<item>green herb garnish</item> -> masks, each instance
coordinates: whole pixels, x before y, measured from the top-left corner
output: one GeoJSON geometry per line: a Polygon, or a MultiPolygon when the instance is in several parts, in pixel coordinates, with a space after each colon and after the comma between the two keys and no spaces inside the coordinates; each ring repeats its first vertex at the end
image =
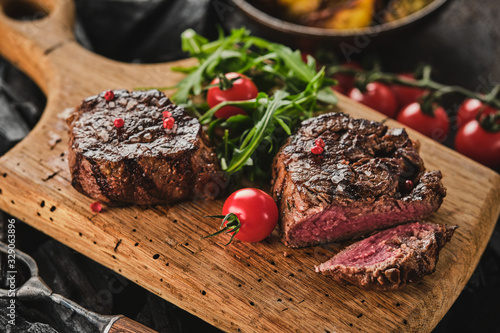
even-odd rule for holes
{"type": "Polygon", "coordinates": [[[216,150],[224,170],[230,175],[243,174],[251,180],[270,178],[272,159],[284,141],[302,120],[312,116],[314,112],[336,103],[336,98],[331,89],[336,81],[325,78],[324,69],[316,70],[316,63],[312,57],[308,57],[308,64],[303,62],[300,51],[294,51],[287,47],[252,36],[248,30],[243,28],[232,31],[228,37],[221,33],[217,40],[211,42],[192,30],[186,30],[182,35],[182,44],[183,50],[199,60],[199,65],[188,68],[178,68],[174,69],[188,74],[177,86],[178,90],[172,97],[177,104],[183,105],[194,110],[202,124],[207,124],[209,137],[217,146],[216,150]],[[261,91],[255,99],[244,101],[222,103],[211,109],[207,110],[206,104],[196,105],[189,99],[193,96],[201,95],[211,81],[217,76],[229,72],[238,72],[250,77],[261,91]],[[214,119],[215,111],[226,105],[233,105],[244,109],[248,115],[239,115],[226,119],[214,119]]]}

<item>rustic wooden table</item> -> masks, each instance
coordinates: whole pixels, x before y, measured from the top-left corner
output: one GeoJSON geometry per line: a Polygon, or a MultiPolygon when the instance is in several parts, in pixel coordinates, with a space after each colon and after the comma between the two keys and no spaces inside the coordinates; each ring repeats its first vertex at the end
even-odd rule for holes
{"type": "MultiPolygon", "coordinates": [[[[436,79],[451,84],[457,84],[473,89],[487,89],[500,81],[500,66],[497,62],[500,45],[500,25],[496,20],[500,12],[500,5],[494,0],[475,2],[463,0],[452,0],[434,21],[383,47],[371,45],[361,51],[359,57],[378,55],[387,70],[396,71],[411,70],[420,62],[430,63],[435,69],[436,79]]],[[[106,269],[83,257],[25,225],[20,224],[18,239],[20,248],[32,254],[40,261],[42,275],[53,288],[91,309],[104,313],[123,313],[160,331],[169,332],[217,332],[218,330],[156,297],[106,269]],[[55,252],[62,259],[56,263],[52,259],[55,252]]],[[[121,29],[119,24],[112,25],[100,18],[113,9],[113,2],[79,1],[80,35],[82,42],[99,53],[122,60],[168,61],[179,56],[178,32],[193,25],[197,30],[214,35],[213,22],[221,17],[217,10],[218,0],[211,3],[207,1],[192,2],[174,1],[167,5],[152,1],[129,1],[114,18],[125,27],[125,21],[131,28],[121,29]],[[132,26],[147,33],[148,39],[132,32],[132,26]]],[[[500,325],[497,319],[500,308],[500,230],[498,225],[477,269],[459,298],[435,330],[436,332],[475,331],[493,332],[500,330],[500,325]]],[[[5,150],[25,135],[34,124],[44,103],[43,97],[14,70],[0,61],[0,75],[4,88],[0,90],[0,149],[5,150]]],[[[51,308],[51,314],[44,311],[47,305],[26,304],[24,310],[26,325],[19,332],[24,332],[31,322],[45,322],[65,333],[71,328],[78,332],[91,332],[81,318],[62,319],[68,314],[61,309],[51,308]]],[[[456,101],[449,100],[447,110],[454,115],[456,101]]],[[[38,325],[42,332],[52,332],[48,326],[38,325]]],[[[5,227],[8,217],[0,214],[0,220],[5,227]]]]}

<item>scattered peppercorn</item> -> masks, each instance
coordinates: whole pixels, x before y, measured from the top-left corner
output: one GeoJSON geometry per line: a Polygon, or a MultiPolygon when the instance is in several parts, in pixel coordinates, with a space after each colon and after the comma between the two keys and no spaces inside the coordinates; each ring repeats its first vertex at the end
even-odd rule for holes
{"type": "Polygon", "coordinates": [[[318,154],[318,155],[323,153],[323,148],[319,146],[313,146],[315,147],[311,148],[311,152],[314,154],[318,154]]]}
{"type": "Polygon", "coordinates": [[[114,92],[111,90],[108,91],[107,90],[104,96],[104,97],[106,101],[110,101],[114,100],[115,96],[114,92]]]}
{"type": "Polygon", "coordinates": [[[174,118],[170,117],[165,119],[164,119],[163,123],[163,127],[170,130],[170,128],[171,130],[174,126],[175,121],[174,118]]]}
{"type": "Polygon", "coordinates": [[[102,210],[102,206],[99,202],[95,202],[90,205],[90,207],[92,212],[98,213],[102,210]]]}
{"type": "Polygon", "coordinates": [[[323,140],[324,139],[318,138],[315,141],[315,146],[320,146],[318,147],[324,148],[325,146],[325,144],[323,140]]]}
{"type": "Polygon", "coordinates": [[[124,125],[124,120],[121,118],[116,118],[114,121],[114,126],[117,128],[122,128],[124,125]]]}
{"type": "Polygon", "coordinates": [[[171,117],[172,116],[171,112],[167,111],[163,111],[163,112],[162,114],[164,119],[167,118],[171,117]]]}

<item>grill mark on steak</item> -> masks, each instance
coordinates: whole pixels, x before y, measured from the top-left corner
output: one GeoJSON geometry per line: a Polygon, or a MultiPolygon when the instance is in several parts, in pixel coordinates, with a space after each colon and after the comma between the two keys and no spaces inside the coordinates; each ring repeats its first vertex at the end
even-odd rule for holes
{"type": "Polygon", "coordinates": [[[198,120],[188,116],[183,108],[175,105],[158,90],[128,92],[124,90],[114,90],[114,101],[106,101],[103,93],[85,99],[68,120],[70,137],[68,158],[72,179],[72,185],[81,193],[108,204],[121,204],[125,203],[148,204],[169,203],[196,197],[212,199],[221,194],[228,181],[220,168],[214,149],[210,146],[198,120]],[[175,120],[174,129],[165,130],[162,125],[162,113],[169,110],[175,120]],[[116,118],[124,118],[124,127],[117,128],[112,124],[116,118]]]}
{"type": "Polygon", "coordinates": [[[89,164],[90,163],[92,171],[92,176],[94,177],[96,184],[100,187],[102,194],[106,197],[110,196],[109,195],[109,185],[104,176],[101,172],[99,166],[94,160],[95,159],[88,159],[89,164]]]}
{"type": "Polygon", "coordinates": [[[404,129],[390,128],[377,122],[360,119],[353,119],[343,113],[330,113],[306,120],[292,137],[288,138],[274,160],[272,193],[280,209],[280,227],[285,245],[292,247],[299,247],[359,237],[375,230],[386,228],[401,223],[422,219],[438,209],[446,193],[441,181],[442,176],[439,171],[427,172],[418,153],[418,144],[411,141],[404,129]],[[312,154],[310,150],[318,137],[325,141],[325,149],[322,155],[312,154]],[[411,180],[414,185],[413,189],[407,190],[405,184],[405,180],[411,180]]]}
{"type": "Polygon", "coordinates": [[[457,226],[450,226],[416,222],[398,226],[378,233],[363,240],[350,245],[325,263],[315,267],[316,272],[331,276],[337,281],[356,285],[362,289],[375,290],[393,290],[402,288],[409,283],[417,281],[434,272],[439,258],[439,252],[452,237],[457,226]]]}
{"type": "MultiPolygon", "coordinates": [[[[159,190],[150,177],[154,176],[154,173],[147,173],[135,159],[127,159],[125,162],[125,167],[129,174],[134,175],[142,175],[140,179],[140,187],[142,188],[153,197],[159,197],[159,190]]],[[[134,184],[137,177],[134,177],[134,184]]]]}

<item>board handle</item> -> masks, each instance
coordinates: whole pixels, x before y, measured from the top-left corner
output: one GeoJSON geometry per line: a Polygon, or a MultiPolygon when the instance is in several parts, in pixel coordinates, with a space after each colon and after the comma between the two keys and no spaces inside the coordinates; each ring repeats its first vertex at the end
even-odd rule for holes
{"type": "Polygon", "coordinates": [[[73,0],[0,0],[0,47],[3,56],[33,78],[43,91],[47,94],[47,85],[50,80],[51,70],[48,55],[54,50],[68,42],[75,40],[73,32],[75,9],[73,0]]]}
{"type": "Polygon", "coordinates": [[[157,333],[157,331],[152,330],[145,326],[141,324],[126,317],[121,317],[121,318],[114,322],[110,329],[109,329],[108,333],[157,333]]]}

